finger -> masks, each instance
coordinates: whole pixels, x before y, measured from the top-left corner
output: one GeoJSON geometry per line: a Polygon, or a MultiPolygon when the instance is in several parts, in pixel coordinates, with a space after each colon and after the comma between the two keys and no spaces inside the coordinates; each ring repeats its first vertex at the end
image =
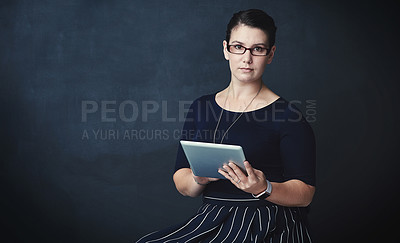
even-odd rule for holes
{"type": "Polygon", "coordinates": [[[221,169],[219,169],[218,172],[219,173],[225,177],[227,179],[231,180],[232,178],[227,172],[221,169]]]}
{"type": "Polygon", "coordinates": [[[227,179],[231,181],[231,183],[234,183],[234,179],[228,174],[230,173],[228,173],[222,169],[220,169],[217,171],[227,179]]]}
{"type": "Polygon", "coordinates": [[[244,163],[246,170],[247,173],[249,177],[254,177],[255,175],[254,169],[253,168],[248,161],[245,161],[244,163]]]}
{"type": "Polygon", "coordinates": [[[230,164],[225,164],[224,166],[223,164],[223,169],[231,176],[236,176],[236,175],[233,169],[231,169],[233,168],[228,165],[230,164]]]}
{"type": "Polygon", "coordinates": [[[211,181],[207,180],[209,179],[205,177],[201,177],[193,175],[193,178],[196,183],[201,185],[205,185],[209,183],[211,181]]]}
{"type": "Polygon", "coordinates": [[[236,182],[239,189],[240,187],[240,183],[246,184],[247,180],[247,177],[242,170],[242,169],[232,162],[231,161],[228,165],[233,171],[235,175],[233,176],[231,175],[234,180],[235,184],[236,182]]]}
{"type": "Polygon", "coordinates": [[[229,174],[232,178],[234,182],[239,183],[241,182],[241,178],[239,176],[236,172],[238,171],[236,170],[235,170],[237,166],[234,164],[232,163],[228,163],[230,164],[224,166],[224,170],[225,168],[229,174]]]}
{"type": "Polygon", "coordinates": [[[233,184],[238,188],[240,189],[240,187],[239,183],[241,183],[240,179],[236,180],[225,171],[221,169],[220,169],[217,171],[221,174],[233,184]]]}
{"type": "Polygon", "coordinates": [[[242,179],[246,177],[246,176],[243,172],[240,167],[239,167],[235,164],[231,162],[230,161],[229,165],[232,169],[238,178],[238,179],[242,179]]]}

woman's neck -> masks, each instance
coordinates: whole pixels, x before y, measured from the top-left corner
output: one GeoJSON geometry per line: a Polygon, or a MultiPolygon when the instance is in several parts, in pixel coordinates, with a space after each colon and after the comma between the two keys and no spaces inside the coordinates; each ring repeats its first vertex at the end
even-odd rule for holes
{"type": "Polygon", "coordinates": [[[250,97],[253,98],[255,94],[259,92],[260,88],[265,85],[263,85],[262,80],[251,82],[252,83],[235,82],[232,80],[227,89],[229,89],[229,99],[240,100],[246,100],[250,97]]]}

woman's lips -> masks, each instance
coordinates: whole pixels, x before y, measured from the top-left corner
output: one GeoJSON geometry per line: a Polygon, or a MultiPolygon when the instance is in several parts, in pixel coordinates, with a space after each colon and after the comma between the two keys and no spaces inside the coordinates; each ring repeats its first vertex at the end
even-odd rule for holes
{"type": "Polygon", "coordinates": [[[250,68],[240,68],[240,70],[242,70],[244,72],[250,72],[254,70],[250,68]]]}

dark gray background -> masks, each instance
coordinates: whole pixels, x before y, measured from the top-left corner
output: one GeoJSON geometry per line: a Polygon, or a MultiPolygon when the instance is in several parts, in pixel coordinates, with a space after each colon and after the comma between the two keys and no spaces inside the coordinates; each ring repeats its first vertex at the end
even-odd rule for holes
{"type": "Polygon", "coordinates": [[[288,100],[297,102],[302,111],[313,115],[311,124],[316,135],[318,149],[317,192],[311,207],[310,218],[314,236],[318,242],[363,242],[387,237],[394,241],[398,222],[398,171],[394,168],[398,161],[399,138],[398,91],[399,45],[397,7],[394,2],[374,1],[182,1],[87,1],[29,1],[1,1],[0,6],[1,158],[1,237],[15,239],[7,242],[130,242],[151,231],[180,222],[193,214],[201,203],[199,199],[185,198],[175,191],[171,178],[178,141],[174,134],[183,124],[179,114],[185,109],[180,106],[202,95],[215,92],[227,86],[230,77],[228,65],[221,54],[226,25],[233,13],[241,9],[261,8],[273,16],[278,27],[275,59],[265,70],[264,82],[274,91],[288,100]],[[88,114],[86,122],[82,116],[82,103],[86,101],[94,102],[100,106],[96,113],[88,114]],[[138,111],[127,105],[123,116],[139,115],[133,122],[122,119],[118,109],[124,101],[137,103],[138,111]],[[94,138],[92,130],[120,132],[119,137],[94,138]],[[141,131],[143,137],[123,139],[125,130],[141,131]],[[159,104],[159,109],[145,117],[142,107],[155,108],[147,104],[159,104]],[[108,101],[115,102],[106,106],[112,112],[101,115],[101,104],[108,101]],[[316,107],[306,106],[309,100],[314,100],[316,107]],[[162,137],[153,137],[156,131],[163,133],[162,137]],[[81,138],[86,129],[90,138],[81,138]],[[116,118],[106,123],[105,118],[116,118]]]}

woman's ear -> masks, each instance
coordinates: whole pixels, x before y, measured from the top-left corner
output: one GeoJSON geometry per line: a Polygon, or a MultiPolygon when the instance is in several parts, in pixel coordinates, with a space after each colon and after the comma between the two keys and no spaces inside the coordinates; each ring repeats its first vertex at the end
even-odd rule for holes
{"type": "Polygon", "coordinates": [[[270,64],[271,63],[274,56],[275,50],[276,52],[276,46],[274,45],[271,49],[271,50],[267,57],[267,64],[270,64]]]}
{"type": "Polygon", "coordinates": [[[227,43],[225,39],[223,42],[223,53],[226,60],[229,60],[229,55],[227,49],[227,43]]]}

